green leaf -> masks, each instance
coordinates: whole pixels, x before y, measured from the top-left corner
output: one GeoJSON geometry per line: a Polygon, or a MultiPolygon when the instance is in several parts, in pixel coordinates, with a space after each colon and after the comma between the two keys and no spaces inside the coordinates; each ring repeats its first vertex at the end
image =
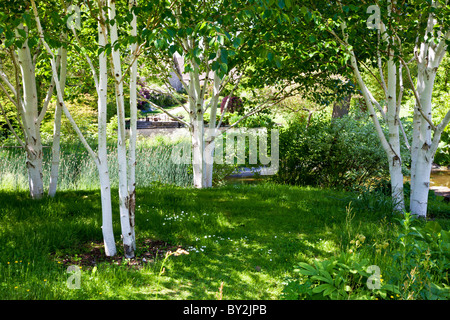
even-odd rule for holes
{"type": "Polygon", "coordinates": [[[169,54],[172,55],[176,52],[177,52],[178,47],[174,45],[171,45],[169,48],[169,54]]]}
{"type": "Polygon", "coordinates": [[[196,58],[200,57],[202,51],[201,50],[199,47],[195,47],[197,48],[194,48],[193,53],[194,57],[198,57],[196,58]]]}
{"type": "Polygon", "coordinates": [[[299,265],[301,268],[299,271],[300,274],[307,275],[314,275],[318,274],[317,270],[313,267],[307,264],[302,262],[303,263],[299,263],[299,265]]]}
{"type": "Polygon", "coordinates": [[[220,66],[220,68],[223,72],[224,73],[226,74],[228,71],[228,65],[225,63],[221,63],[220,66]]]}
{"type": "Polygon", "coordinates": [[[220,67],[220,63],[218,61],[214,61],[211,66],[212,71],[217,71],[220,67]]]}
{"type": "Polygon", "coordinates": [[[438,222],[434,221],[428,221],[425,226],[424,229],[426,231],[436,235],[441,232],[442,228],[439,224],[438,222]]]}
{"type": "Polygon", "coordinates": [[[328,283],[332,285],[333,284],[333,280],[326,277],[319,275],[315,275],[317,276],[312,276],[311,279],[314,280],[318,280],[328,283]]]}
{"type": "Polygon", "coordinates": [[[323,293],[324,296],[327,296],[331,294],[335,291],[336,291],[336,288],[332,286],[329,286],[331,287],[326,288],[324,292],[323,293]]]}
{"type": "Polygon", "coordinates": [[[169,37],[175,37],[177,32],[172,28],[170,28],[170,27],[166,29],[167,33],[171,36],[169,37]]]}
{"type": "Polygon", "coordinates": [[[334,287],[327,283],[326,284],[322,284],[317,286],[318,287],[313,288],[312,291],[314,293],[319,293],[326,290],[330,288],[335,289],[334,287]]]}
{"type": "Polygon", "coordinates": [[[225,64],[229,63],[228,62],[227,60],[228,56],[228,51],[225,49],[221,49],[220,51],[220,55],[221,61],[225,64]]]}
{"type": "Polygon", "coordinates": [[[17,29],[18,32],[21,37],[26,38],[27,36],[25,30],[21,29],[17,29]]]}
{"type": "Polygon", "coordinates": [[[282,63],[281,65],[281,59],[279,57],[275,57],[275,62],[277,67],[280,68],[281,68],[282,63]]]}
{"type": "Polygon", "coordinates": [[[242,39],[238,37],[233,40],[233,45],[236,49],[241,45],[242,41],[242,39]]]}
{"type": "Polygon", "coordinates": [[[216,55],[217,55],[216,52],[213,52],[209,54],[208,59],[208,60],[212,60],[215,59],[216,55]]]}

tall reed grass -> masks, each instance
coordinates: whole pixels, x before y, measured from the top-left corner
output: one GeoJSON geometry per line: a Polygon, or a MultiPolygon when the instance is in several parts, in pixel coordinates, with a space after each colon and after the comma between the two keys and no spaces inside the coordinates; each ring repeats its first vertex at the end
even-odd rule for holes
{"type": "MultiPolygon", "coordinates": [[[[167,184],[172,184],[183,187],[192,185],[192,170],[190,164],[177,164],[170,160],[173,147],[186,141],[182,140],[171,140],[162,136],[158,136],[151,139],[140,139],[137,144],[136,153],[136,183],[138,187],[147,187],[156,182],[167,184]]],[[[94,163],[81,143],[61,145],[61,159],[59,173],[58,190],[90,190],[99,188],[98,171],[94,163]]],[[[18,148],[0,148],[0,190],[17,191],[28,191],[27,169],[25,164],[26,156],[23,150],[18,148]]],[[[118,174],[117,147],[111,143],[108,147],[108,160],[111,183],[113,188],[118,186],[118,174]]],[[[44,186],[48,185],[50,177],[51,161],[51,148],[44,148],[44,165],[43,172],[44,186]]]]}

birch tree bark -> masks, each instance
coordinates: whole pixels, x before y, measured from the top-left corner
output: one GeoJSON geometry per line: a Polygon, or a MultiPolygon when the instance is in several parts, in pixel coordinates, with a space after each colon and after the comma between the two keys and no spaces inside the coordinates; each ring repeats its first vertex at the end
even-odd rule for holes
{"type": "Polygon", "coordinates": [[[110,41],[113,47],[111,55],[112,71],[114,77],[118,122],[118,140],[117,144],[118,152],[119,178],[119,206],[124,254],[125,258],[133,258],[135,245],[133,237],[132,222],[130,219],[130,200],[128,192],[127,157],[126,135],[125,126],[125,114],[121,63],[120,52],[115,48],[115,44],[119,42],[116,17],[115,0],[108,0],[108,17],[110,21],[115,21],[115,23],[110,25],[110,41]]]}
{"type": "MultiPolygon", "coordinates": [[[[60,144],[61,122],[62,111],[59,100],[55,107],[54,124],[53,136],[52,149],[52,158],[50,176],[50,180],[48,194],[50,197],[54,197],[56,193],[57,189],[59,172],[60,158],[60,144]]],[[[60,72],[59,79],[61,87],[61,91],[64,95],[67,73],[67,49],[61,46],[58,56],[57,61],[59,60],[60,69],[59,70],[60,72]]],[[[65,34],[63,38],[67,39],[67,34],[65,34]]]]}
{"type": "Polygon", "coordinates": [[[209,123],[209,127],[207,131],[205,146],[205,153],[204,157],[205,165],[205,177],[204,186],[208,188],[212,187],[213,177],[213,169],[215,150],[216,143],[215,142],[215,138],[221,134],[220,129],[216,127],[217,123],[216,118],[218,106],[218,100],[220,92],[220,88],[221,80],[219,76],[214,72],[213,87],[213,95],[210,108],[211,108],[209,123]]]}
{"type": "MultiPolygon", "coordinates": [[[[128,179],[128,190],[130,225],[132,236],[133,249],[136,250],[135,221],[136,193],[136,181],[135,177],[136,159],[137,124],[137,66],[138,68],[137,60],[137,52],[138,46],[136,42],[131,45],[131,51],[133,59],[130,69],[130,122],[129,145],[129,151],[128,166],[129,170],[128,179]]],[[[137,0],[132,0],[130,3],[130,10],[132,15],[131,28],[132,26],[131,34],[132,38],[137,36],[137,18],[134,11],[137,5],[137,0]]]]}
{"type": "MultiPolygon", "coordinates": [[[[106,256],[114,256],[116,253],[116,249],[113,230],[112,212],[111,189],[108,161],[107,142],[107,90],[108,80],[107,57],[105,52],[102,52],[99,56],[99,69],[97,86],[98,100],[98,168],[101,192],[102,214],[102,230],[106,256]]],[[[102,28],[101,24],[98,22],[98,38],[99,46],[104,47],[107,42],[107,30],[102,28]]],[[[93,76],[96,77],[95,72],[93,72],[93,76]]],[[[103,12],[101,15],[103,19],[103,12]]]]}
{"type": "MultiPolygon", "coordinates": [[[[33,62],[29,46],[28,45],[28,39],[25,40],[21,47],[17,49],[17,60],[22,78],[23,101],[18,97],[18,102],[23,124],[27,157],[26,164],[28,172],[29,187],[30,193],[32,198],[37,199],[42,197],[44,193],[43,180],[43,163],[42,165],[43,155],[40,131],[40,124],[38,121],[38,98],[36,84],[35,66],[33,62]]],[[[17,29],[28,33],[28,31],[21,22],[17,29]]],[[[16,88],[20,88],[19,82],[16,88]]]]}
{"type": "Polygon", "coordinates": [[[402,212],[405,210],[403,186],[403,179],[401,149],[399,129],[400,118],[399,115],[399,108],[397,108],[397,86],[398,70],[397,65],[394,61],[394,53],[391,47],[395,45],[393,39],[390,39],[389,57],[387,65],[388,73],[388,79],[386,95],[387,105],[387,110],[386,117],[389,134],[389,143],[391,152],[388,153],[389,170],[391,179],[391,191],[393,202],[394,210],[398,212],[402,212]]]}

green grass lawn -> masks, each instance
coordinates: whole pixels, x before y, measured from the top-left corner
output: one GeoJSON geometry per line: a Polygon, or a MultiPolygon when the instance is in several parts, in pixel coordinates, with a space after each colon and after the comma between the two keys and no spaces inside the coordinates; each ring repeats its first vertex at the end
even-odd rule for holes
{"type": "MultiPolygon", "coordinates": [[[[137,238],[137,261],[97,261],[95,265],[85,260],[85,255],[98,247],[102,240],[99,191],[66,191],[58,193],[54,199],[31,200],[26,192],[0,192],[0,299],[217,299],[219,288],[223,282],[223,299],[279,299],[286,280],[293,275],[293,266],[302,261],[311,262],[315,259],[326,259],[348,248],[349,241],[357,234],[365,234],[368,247],[374,243],[395,238],[400,230],[389,212],[389,207],[382,199],[337,191],[267,184],[230,184],[206,190],[159,185],[137,190],[136,234],[137,238]],[[67,281],[71,275],[65,271],[71,263],[81,266],[81,289],[68,289],[67,281]],[[168,245],[174,251],[178,245],[190,254],[164,256],[168,245]],[[151,247],[150,240],[157,245],[151,247]]],[[[115,233],[120,257],[120,229],[118,212],[114,211],[115,233]]],[[[448,230],[448,220],[437,220],[448,230]]],[[[450,210],[446,203],[440,210],[450,210]]]]}

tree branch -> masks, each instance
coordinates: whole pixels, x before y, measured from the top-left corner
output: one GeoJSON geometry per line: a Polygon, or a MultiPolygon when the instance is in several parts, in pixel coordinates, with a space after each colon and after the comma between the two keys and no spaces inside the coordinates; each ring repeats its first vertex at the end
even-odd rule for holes
{"type": "Polygon", "coordinates": [[[435,131],[436,127],[430,119],[424,114],[420,100],[420,99],[414,85],[409,68],[402,57],[400,55],[398,58],[406,69],[408,77],[409,80],[416,100],[416,103],[417,109],[425,120],[429,123],[432,130],[435,131]]]}

